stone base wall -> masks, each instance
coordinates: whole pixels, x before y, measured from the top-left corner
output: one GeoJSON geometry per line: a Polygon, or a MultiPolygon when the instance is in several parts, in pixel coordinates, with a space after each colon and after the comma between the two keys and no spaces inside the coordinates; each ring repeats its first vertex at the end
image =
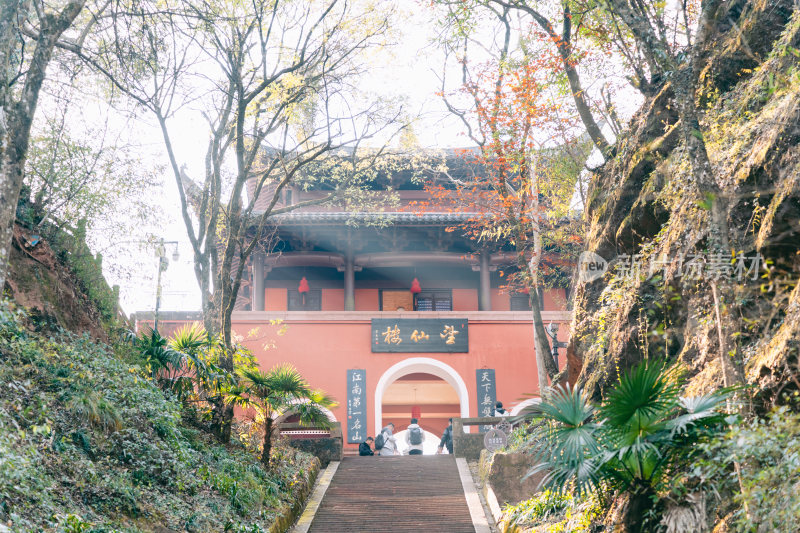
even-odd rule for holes
{"type": "Polygon", "coordinates": [[[534,466],[535,462],[531,456],[521,453],[504,453],[496,452],[492,454],[484,450],[480,458],[479,470],[481,479],[485,485],[484,490],[493,492],[497,502],[501,507],[505,504],[516,504],[530,498],[539,491],[539,485],[544,476],[542,472],[537,473],[525,478],[528,471],[534,466]]]}
{"type": "Polygon", "coordinates": [[[481,455],[481,451],[485,449],[484,442],[484,433],[479,432],[479,425],[494,425],[506,419],[500,417],[485,417],[481,418],[453,418],[453,435],[454,455],[457,457],[465,458],[469,461],[478,461],[481,455]],[[470,426],[472,433],[465,433],[463,429],[470,426]]]}
{"type": "Polygon", "coordinates": [[[288,439],[288,444],[293,447],[313,455],[319,459],[324,469],[331,461],[338,461],[342,460],[343,454],[342,438],[328,437],[323,438],[292,438],[288,439]]]}
{"type": "Polygon", "coordinates": [[[291,505],[286,505],[283,509],[280,515],[272,524],[267,533],[286,533],[291,528],[302,512],[305,506],[307,500],[311,493],[320,469],[320,465],[319,461],[314,461],[311,468],[303,481],[303,485],[298,490],[295,501],[291,505]]]}

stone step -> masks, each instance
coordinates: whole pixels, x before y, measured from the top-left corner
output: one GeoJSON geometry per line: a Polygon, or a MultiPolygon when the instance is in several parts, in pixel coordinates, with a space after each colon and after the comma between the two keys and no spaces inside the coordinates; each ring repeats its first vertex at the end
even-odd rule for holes
{"type": "Polygon", "coordinates": [[[331,533],[385,531],[424,531],[458,533],[475,533],[474,528],[455,458],[447,455],[433,456],[357,457],[345,457],[339,466],[308,530],[313,533],[331,533]]]}

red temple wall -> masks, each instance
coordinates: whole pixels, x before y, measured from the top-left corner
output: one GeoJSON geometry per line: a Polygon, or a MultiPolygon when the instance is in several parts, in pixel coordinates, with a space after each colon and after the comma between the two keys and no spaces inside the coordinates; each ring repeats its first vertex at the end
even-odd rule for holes
{"type": "Polygon", "coordinates": [[[286,289],[278,288],[265,288],[265,310],[270,311],[285,311],[287,308],[287,293],[286,289]]]}
{"type": "Polygon", "coordinates": [[[478,294],[478,289],[452,289],[452,311],[474,311],[479,309],[478,294]]]}
{"type": "MultiPolygon", "coordinates": [[[[375,435],[375,394],[376,386],[382,375],[393,365],[410,358],[428,358],[440,361],[452,367],[462,378],[467,388],[470,416],[477,416],[476,369],[493,367],[496,372],[497,397],[509,408],[537,392],[537,371],[532,346],[532,329],[529,321],[479,320],[469,322],[469,352],[461,354],[439,353],[400,353],[392,354],[371,352],[371,326],[369,320],[288,320],[284,323],[289,327],[283,336],[274,338],[278,347],[268,350],[263,349],[263,340],[245,341],[265,370],[283,361],[293,364],[314,388],[321,388],[335,397],[340,404],[332,411],[337,420],[346,426],[346,369],[366,369],[367,410],[367,434],[375,435]]],[[[252,321],[238,321],[234,319],[234,330],[244,333],[256,326],[252,321]]],[[[565,338],[567,328],[562,326],[560,333],[565,338]]],[[[430,430],[439,430],[440,420],[430,430]]]]}
{"type": "Polygon", "coordinates": [[[355,311],[374,311],[379,309],[379,289],[355,289],[355,311]]]}

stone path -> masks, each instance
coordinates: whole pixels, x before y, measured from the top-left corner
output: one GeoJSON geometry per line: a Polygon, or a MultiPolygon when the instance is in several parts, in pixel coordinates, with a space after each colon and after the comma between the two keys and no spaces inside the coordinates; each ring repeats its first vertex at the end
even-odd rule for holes
{"type": "Polygon", "coordinates": [[[457,533],[490,533],[489,527],[466,464],[461,465],[450,455],[433,456],[361,457],[346,457],[338,465],[333,463],[323,475],[303,514],[294,529],[294,533],[332,533],[386,531],[423,531],[457,533]]]}

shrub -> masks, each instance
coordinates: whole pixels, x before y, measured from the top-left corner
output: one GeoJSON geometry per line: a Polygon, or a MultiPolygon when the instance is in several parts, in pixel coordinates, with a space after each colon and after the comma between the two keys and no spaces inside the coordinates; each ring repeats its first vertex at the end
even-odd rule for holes
{"type": "Polygon", "coordinates": [[[743,531],[759,531],[794,532],[800,521],[800,498],[796,497],[800,489],[800,416],[783,407],[774,411],[766,419],[757,419],[735,426],[726,434],[703,447],[708,457],[690,472],[689,481],[697,482],[707,492],[721,494],[723,498],[720,510],[724,515],[732,512],[736,529],[743,531]],[[734,468],[734,463],[740,463],[741,484],[734,468]],[[732,495],[733,506],[726,505],[727,495],[732,495]]]}
{"type": "Polygon", "coordinates": [[[25,329],[23,313],[0,300],[0,522],[14,531],[131,531],[131,521],[144,531],[157,525],[176,531],[217,531],[227,523],[232,531],[266,531],[281,508],[294,501],[297,484],[305,478],[315,458],[280,446],[274,450],[273,471],[267,472],[255,456],[235,441],[230,447],[217,444],[209,435],[183,423],[183,407],[171,390],[161,391],[149,371],[130,348],[112,350],[85,337],[63,334],[48,337],[25,329]]]}
{"type": "Polygon", "coordinates": [[[728,393],[723,391],[693,398],[680,397],[680,379],[676,369],[665,369],[662,365],[645,362],[621,377],[618,384],[608,391],[604,402],[597,406],[593,405],[580,390],[565,388],[554,389],[547,400],[528,409],[541,424],[533,428],[534,452],[540,462],[531,472],[546,472],[543,482],[544,486],[560,493],[571,490],[580,495],[608,490],[624,493],[630,498],[622,520],[629,531],[642,531],[653,512],[658,492],[668,487],[674,471],[687,465],[696,455],[699,444],[723,432],[729,421],[721,411],[728,393]]]}

